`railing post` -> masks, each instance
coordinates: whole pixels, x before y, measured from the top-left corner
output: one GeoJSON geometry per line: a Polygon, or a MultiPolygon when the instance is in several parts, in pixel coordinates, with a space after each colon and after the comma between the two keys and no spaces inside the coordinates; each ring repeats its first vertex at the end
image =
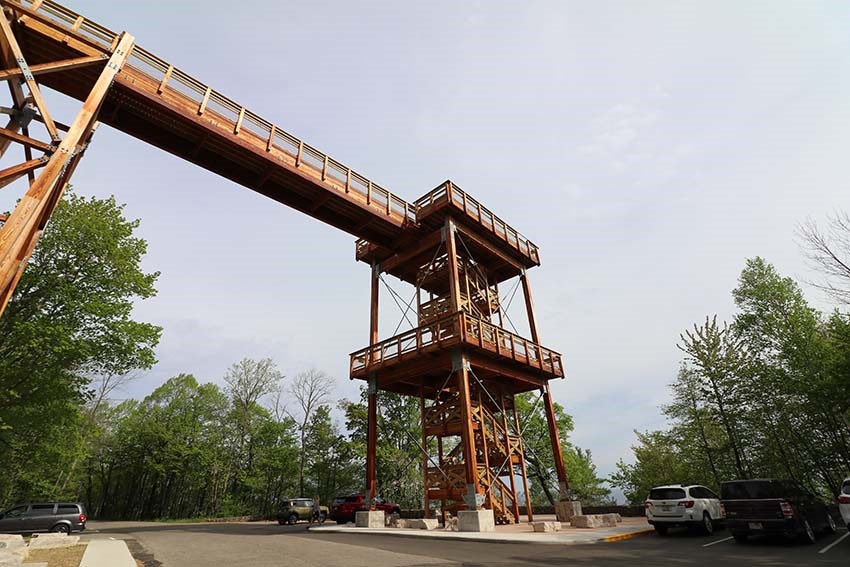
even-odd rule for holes
{"type": "Polygon", "coordinates": [[[299,145],[298,150],[296,157],[295,166],[299,167],[301,162],[303,150],[304,143],[303,141],[299,141],[299,145]]]}
{"type": "Polygon", "coordinates": [[[324,155],[323,166],[321,180],[325,182],[327,175],[328,163],[329,159],[328,155],[324,155]]]}
{"type": "Polygon", "coordinates": [[[345,190],[345,194],[349,193],[350,189],[351,173],[351,168],[347,168],[347,172],[345,190]]]}
{"type": "Polygon", "coordinates": [[[371,180],[368,181],[367,192],[367,205],[371,204],[372,196],[372,184],[371,180]]]}

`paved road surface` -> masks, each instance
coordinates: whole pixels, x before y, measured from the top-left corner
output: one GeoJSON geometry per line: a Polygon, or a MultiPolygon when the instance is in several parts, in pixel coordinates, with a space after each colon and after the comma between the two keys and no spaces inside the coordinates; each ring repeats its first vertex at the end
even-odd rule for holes
{"type": "Polygon", "coordinates": [[[362,566],[413,567],[434,565],[505,567],[510,566],[541,567],[561,565],[581,566],[616,565],[703,565],[720,564],[724,567],[751,566],[850,565],[850,535],[845,531],[821,537],[814,546],[780,540],[755,540],[745,545],[736,544],[724,530],[710,536],[692,535],[683,530],[662,538],[653,534],[615,543],[567,546],[531,544],[487,544],[374,535],[308,533],[305,524],[284,527],[273,523],[207,524],[114,523],[90,522],[90,534],[127,539],[132,551],[150,567],[208,567],[218,565],[259,567],[286,566],[307,567],[362,566]]]}

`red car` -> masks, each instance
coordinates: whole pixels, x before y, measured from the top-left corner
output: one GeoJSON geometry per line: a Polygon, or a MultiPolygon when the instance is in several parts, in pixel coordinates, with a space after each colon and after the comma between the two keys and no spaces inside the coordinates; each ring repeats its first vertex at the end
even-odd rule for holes
{"type": "MultiPolygon", "coordinates": [[[[330,507],[330,511],[329,518],[338,523],[354,522],[356,511],[366,510],[365,499],[365,494],[354,494],[356,495],[340,496],[335,499],[330,507]]],[[[380,498],[376,498],[376,509],[384,511],[385,514],[400,513],[400,508],[398,504],[384,500],[380,498]]]]}

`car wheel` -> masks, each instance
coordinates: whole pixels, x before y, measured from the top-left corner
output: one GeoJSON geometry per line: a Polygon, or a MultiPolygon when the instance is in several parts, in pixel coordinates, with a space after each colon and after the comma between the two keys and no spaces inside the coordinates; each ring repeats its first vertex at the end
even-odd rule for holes
{"type": "Polygon", "coordinates": [[[288,518],[288,522],[291,526],[292,525],[296,524],[298,520],[298,515],[293,513],[288,518]]]}
{"type": "Polygon", "coordinates": [[[837,530],[837,526],[835,521],[831,514],[827,512],[827,523],[826,532],[830,534],[834,534],[837,530]]]}
{"type": "Polygon", "coordinates": [[[51,532],[55,533],[59,533],[70,534],[70,528],[71,527],[66,524],[57,524],[50,529],[51,532]]]}
{"type": "Polygon", "coordinates": [[[659,536],[665,536],[668,532],[668,526],[659,525],[655,525],[654,528],[656,532],[659,536]]]}
{"type": "Polygon", "coordinates": [[[745,532],[733,532],[732,536],[737,543],[747,543],[748,539],[748,534],[745,532]]]}
{"type": "Polygon", "coordinates": [[[704,532],[708,535],[712,535],[714,531],[714,524],[708,512],[704,512],[703,517],[703,523],[702,527],[704,532]]]}
{"type": "Polygon", "coordinates": [[[816,541],[816,535],[811,525],[807,519],[803,519],[803,530],[800,536],[803,542],[809,544],[814,544],[816,541]]]}

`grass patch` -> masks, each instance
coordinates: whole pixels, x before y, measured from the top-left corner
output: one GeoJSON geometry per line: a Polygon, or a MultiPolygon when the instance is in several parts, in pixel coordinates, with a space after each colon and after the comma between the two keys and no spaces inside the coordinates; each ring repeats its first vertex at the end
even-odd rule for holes
{"type": "Polygon", "coordinates": [[[85,544],[62,548],[32,550],[24,564],[31,563],[47,563],[49,567],[79,567],[81,561],[86,548],[85,544]]]}

